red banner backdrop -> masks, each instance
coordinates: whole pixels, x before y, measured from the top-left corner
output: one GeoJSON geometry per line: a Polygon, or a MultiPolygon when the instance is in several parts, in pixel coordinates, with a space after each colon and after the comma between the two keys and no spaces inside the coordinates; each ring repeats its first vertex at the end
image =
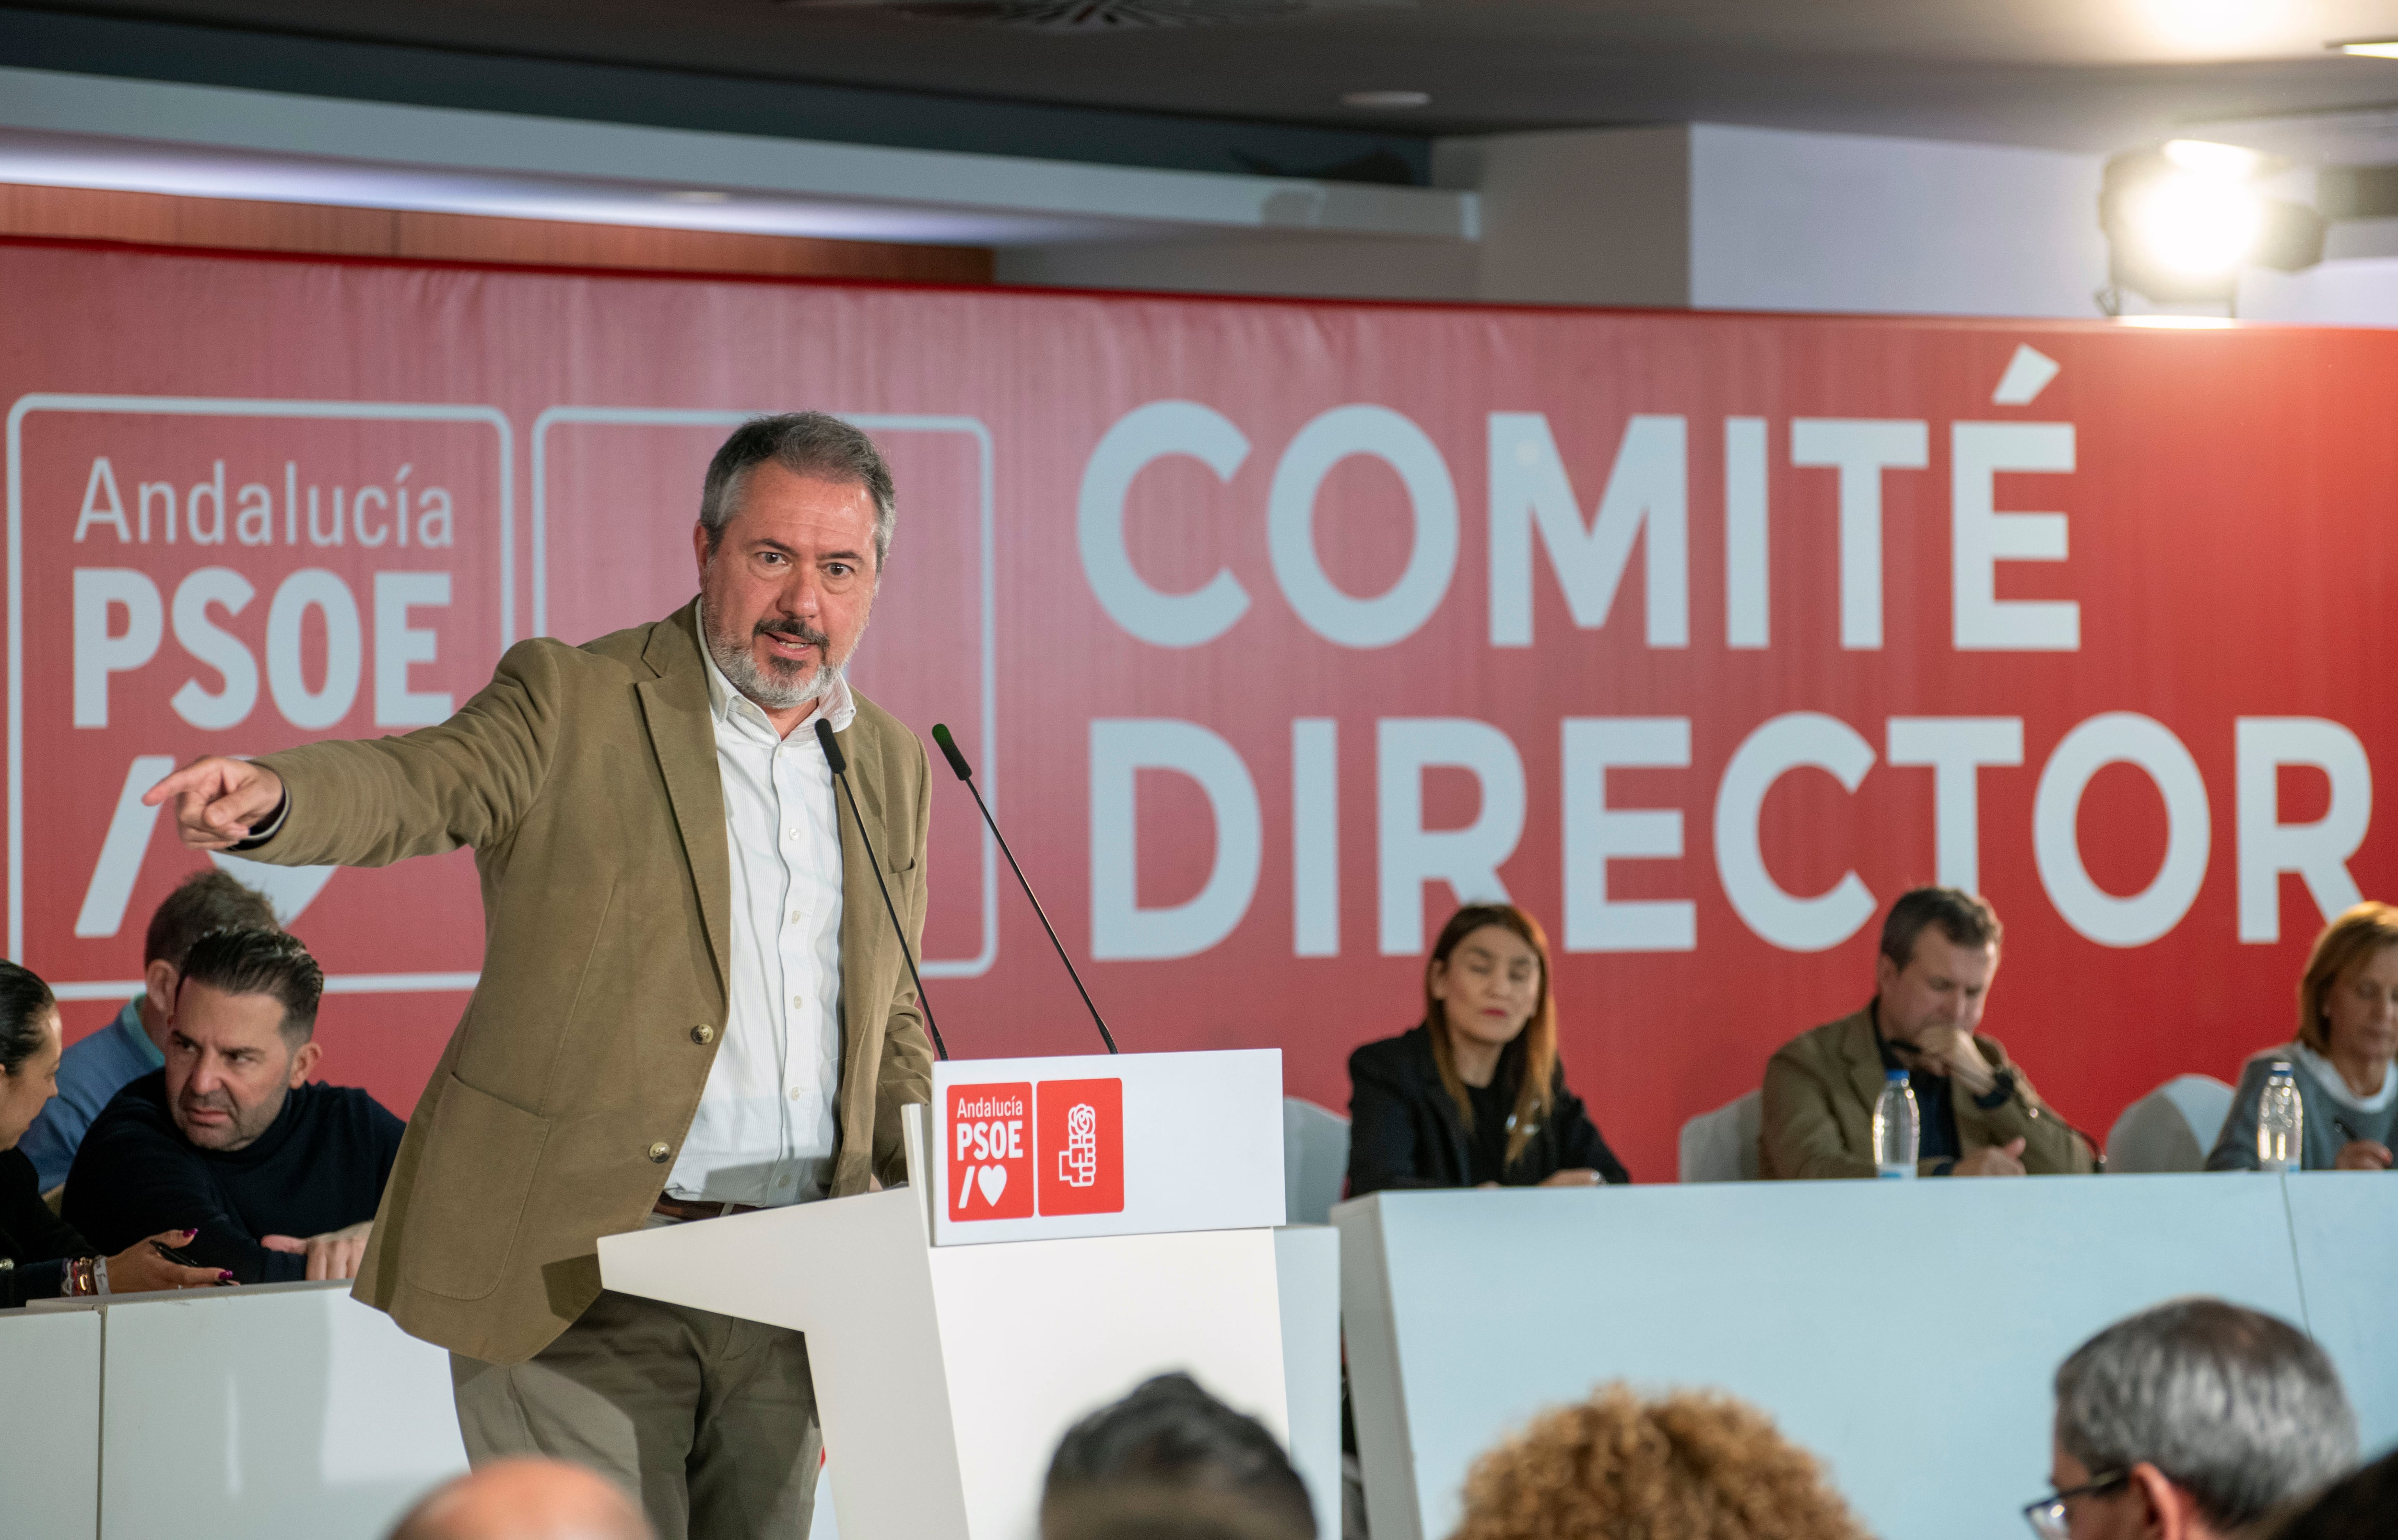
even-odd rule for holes
{"type": "MultiPolygon", "coordinates": [[[[855,679],[920,732],[952,725],[1127,1048],[1281,1046],[1291,1092],[1341,1107],[1348,1050],[1418,1019],[1421,949],[1458,896],[1509,895],[1550,929],[1569,1074],[1638,1176],[1669,1179],[1679,1122],[1753,1087],[1773,1046],[1866,998],[1879,908],[1934,878],[1977,885],[2009,927],[1987,1020],[2069,1118],[2101,1130],[2124,1102],[2177,1072],[2232,1075],[2243,1052],[2290,1035],[2294,979],[2324,912],[2391,886],[2392,843],[2369,819],[2391,707],[2374,666],[2391,631],[2398,339],[2386,333],[1347,305],[725,282],[142,254],[26,245],[0,249],[0,398],[8,401],[8,950],[64,991],[81,1033],[132,991],[148,910],[195,858],[135,801],[168,763],[432,722],[478,686],[506,642],[544,632],[575,642],[666,613],[694,591],[687,538],[706,456],[743,413],[816,406],[865,422],[896,463],[900,529],[855,679]]],[[[474,876],[465,854],[380,871],[262,873],[336,980],[322,1025],[330,1073],[407,1110],[473,981],[481,941],[474,876]]],[[[1090,1028],[956,786],[936,786],[928,973],[952,1048],[966,1057],[1087,1050],[1090,1028]]]]}

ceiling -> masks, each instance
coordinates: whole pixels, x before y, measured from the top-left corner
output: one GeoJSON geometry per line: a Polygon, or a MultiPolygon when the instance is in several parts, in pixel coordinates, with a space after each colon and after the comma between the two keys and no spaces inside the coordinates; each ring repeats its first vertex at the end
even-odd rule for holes
{"type": "MultiPolygon", "coordinates": [[[[703,92],[708,75],[1298,126],[1418,141],[1435,134],[1690,120],[2011,142],[2080,151],[2109,151],[2170,134],[2185,123],[2398,105],[2398,61],[2344,58],[2324,50],[2329,40],[2398,36],[2398,0],[1269,0],[1311,8],[1233,24],[1064,31],[930,19],[870,0],[82,0],[39,7],[51,15],[202,24],[240,33],[389,45],[461,59],[570,61],[683,74],[703,92]],[[1423,90],[1431,105],[1397,114],[1342,108],[1342,93],[1367,89],[1423,90]]],[[[343,67],[283,88],[397,100],[408,95],[370,70],[343,67]]],[[[1327,136],[1318,146],[1330,157],[1372,139],[1327,136]]]]}

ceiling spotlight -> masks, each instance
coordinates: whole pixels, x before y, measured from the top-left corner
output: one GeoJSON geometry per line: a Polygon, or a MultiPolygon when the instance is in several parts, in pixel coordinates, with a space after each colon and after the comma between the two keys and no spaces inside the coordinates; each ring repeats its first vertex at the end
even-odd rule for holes
{"type": "Polygon", "coordinates": [[[1427,91],[1405,89],[1374,89],[1345,92],[1340,97],[1341,106],[1355,109],[1383,111],[1417,109],[1428,106],[1433,99],[1427,91]]]}
{"type": "Polygon", "coordinates": [[[2245,184],[2186,173],[2162,176],[2147,182],[2124,195],[2122,211],[2122,223],[2148,260],[2168,273],[2194,279],[2223,277],[2245,263],[2257,248],[2265,224],[2264,200],[2245,184]]]}
{"type": "Polygon", "coordinates": [[[2276,0],[2135,0],[2135,7],[2156,37],[2180,49],[2199,53],[2216,53],[2245,47],[2270,39],[2283,24],[2283,6],[2276,0]]]}
{"type": "Polygon", "coordinates": [[[2398,39],[2386,39],[2336,43],[2326,46],[2348,55],[2398,60],[2398,39]]]}
{"type": "Polygon", "coordinates": [[[2198,140],[2173,140],[2162,145],[2162,154],[2178,169],[2203,176],[2243,181],[2254,177],[2262,168],[2267,158],[2260,153],[2242,146],[2198,140]]]}
{"type": "Polygon", "coordinates": [[[666,192],[660,196],[667,202],[692,205],[706,205],[726,203],[732,196],[724,191],[702,189],[682,189],[666,192]]]}
{"type": "Polygon", "coordinates": [[[2159,303],[2201,302],[2232,304],[2242,268],[2265,265],[2293,272],[2321,261],[2326,221],[2314,208],[2265,196],[2257,182],[2273,166],[2268,157],[2238,146],[2198,141],[2174,141],[2162,146],[2116,155],[2105,166],[2100,200],[2101,223],[2109,244],[2111,292],[2129,288],[2159,303]]]}

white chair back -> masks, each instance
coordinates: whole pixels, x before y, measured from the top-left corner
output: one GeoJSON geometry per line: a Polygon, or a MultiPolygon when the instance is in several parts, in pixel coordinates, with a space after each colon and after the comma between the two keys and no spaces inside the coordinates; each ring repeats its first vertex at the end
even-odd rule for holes
{"type": "Polygon", "coordinates": [[[1340,1200],[1345,1181],[1351,1120],[1318,1105],[1297,1098],[1286,1097],[1283,1103],[1287,1224],[1322,1224],[1329,1223],[1329,1209],[1340,1200]]]}
{"type": "Polygon", "coordinates": [[[1681,1128],[1678,1143],[1678,1180],[1683,1182],[1724,1182],[1756,1180],[1758,1173],[1758,1143],[1761,1122],[1761,1091],[1752,1091],[1726,1105],[1689,1120],[1681,1128]]]}
{"type": "Polygon", "coordinates": [[[2234,1087],[2212,1076],[2188,1074],[2167,1082],[2128,1106],[2110,1128],[2106,1143],[2107,1169],[2111,1173],[2200,1172],[2230,1110],[2234,1087]]]}

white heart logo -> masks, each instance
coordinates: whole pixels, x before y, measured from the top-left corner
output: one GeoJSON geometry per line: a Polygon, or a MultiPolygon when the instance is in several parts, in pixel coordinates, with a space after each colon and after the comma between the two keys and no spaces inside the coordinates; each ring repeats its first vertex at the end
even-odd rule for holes
{"type": "Polygon", "coordinates": [[[994,1164],[983,1166],[977,1174],[976,1181],[988,1205],[995,1207],[1007,1183],[1007,1172],[1004,1167],[994,1164]]]}

